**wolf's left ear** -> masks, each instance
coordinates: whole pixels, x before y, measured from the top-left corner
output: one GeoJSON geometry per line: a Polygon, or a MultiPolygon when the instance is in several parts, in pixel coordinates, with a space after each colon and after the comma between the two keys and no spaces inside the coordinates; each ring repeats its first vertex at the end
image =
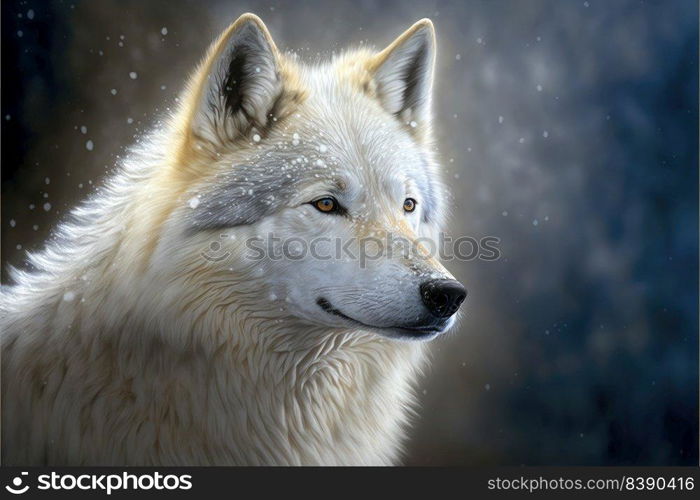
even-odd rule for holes
{"type": "Polygon", "coordinates": [[[213,143],[234,139],[255,129],[262,130],[271,118],[271,110],[283,92],[283,84],[279,69],[280,56],[265,25],[258,17],[252,14],[244,14],[227,29],[211,47],[205,60],[198,80],[194,82],[197,100],[191,122],[192,132],[199,137],[213,143]]]}
{"type": "Polygon", "coordinates": [[[384,108],[405,123],[415,122],[420,123],[430,118],[431,95],[436,51],[435,31],[432,22],[428,19],[422,19],[412,26],[385,49],[375,56],[371,62],[369,70],[376,85],[377,94],[384,108]]]}

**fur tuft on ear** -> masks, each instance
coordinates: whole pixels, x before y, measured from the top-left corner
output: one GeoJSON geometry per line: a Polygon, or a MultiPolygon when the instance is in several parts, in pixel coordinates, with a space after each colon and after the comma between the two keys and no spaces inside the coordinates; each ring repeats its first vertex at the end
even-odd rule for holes
{"type": "Polygon", "coordinates": [[[385,49],[375,56],[371,62],[369,70],[376,84],[377,94],[384,108],[403,122],[407,124],[414,121],[420,124],[430,119],[431,96],[436,48],[434,27],[430,19],[422,19],[413,25],[385,49]]]}
{"type": "Polygon", "coordinates": [[[204,73],[199,82],[199,98],[191,124],[192,131],[196,136],[213,143],[234,140],[240,136],[249,134],[253,129],[262,130],[267,126],[272,110],[283,91],[283,83],[280,71],[280,56],[265,25],[258,17],[252,14],[244,14],[228,28],[212,46],[203,67],[204,73]]]}

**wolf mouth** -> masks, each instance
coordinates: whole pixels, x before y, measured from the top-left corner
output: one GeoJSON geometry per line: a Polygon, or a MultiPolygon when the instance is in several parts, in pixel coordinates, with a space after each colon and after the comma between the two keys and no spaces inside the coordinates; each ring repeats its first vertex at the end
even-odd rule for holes
{"type": "Polygon", "coordinates": [[[396,332],[398,336],[421,337],[433,337],[443,332],[448,322],[437,325],[415,326],[405,326],[381,327],[367,324],[348,316],[338,309],[333,306],[326,298],[319,297],[316,302],[324,311],[330,314],[341,318],[357,326],[368,329],[390,332],[396,332]]]}

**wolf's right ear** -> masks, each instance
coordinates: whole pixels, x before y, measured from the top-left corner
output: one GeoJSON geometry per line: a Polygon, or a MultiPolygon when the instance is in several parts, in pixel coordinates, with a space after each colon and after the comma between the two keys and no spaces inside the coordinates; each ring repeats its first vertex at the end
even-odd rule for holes
{"type": "Polygon", "coordinates": [[[430,119],[431,98],[436,49],[435,32],[432,22],[428,19],[423,19],[414,24],[391,44],[374,57],[368,69],[375,82],[379,99],[385,109],[406,124],[415,121],[419,127],[430,119]]]}
{"type": "Polygon", "coordinates": [[[233,23],[212,45],[198,75],[194,81],[194,113],[191,118],[191,131],[197,138],[216,144],[250,134],[254,130],[262,130],[268,125],[273,107],[283,92],[283,83],[280,71],[280,55],[266,27],[258,17],[252,14],[244,14],[233,23]]]}

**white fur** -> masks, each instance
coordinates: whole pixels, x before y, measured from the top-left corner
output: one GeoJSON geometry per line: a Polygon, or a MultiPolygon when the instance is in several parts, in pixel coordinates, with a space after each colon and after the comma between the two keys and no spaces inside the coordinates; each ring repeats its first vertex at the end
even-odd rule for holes
{"type": "MultiPolygon", "coordinates": [[[[32,272],[13,270],[15,285],[2,290],[2,451],[5,464],[182,465],[290,465],[391,464],[397,462],[413,399],[411,386],[424,362],[424,343],[397,341],[382,334],[382,328],[405,317],[421,303],[414,295],[390,303],[384,297],[414,290],[424,275],[449,276],[434,260],[423,264],[421,273],[408,272],[411,264],[398,259],[376,262],[370,269],[358,270],[353,263],[335,262],[333,269],[308,259],[302,262],[251,262],[245,257],[244,239],[263,231],[304,236],[383,233],[397,228],[414,236],[436,234],[442,207],[432,223],[421,223],[419,213],[403,222],[399,203],[417,185],[406,173],[422,167],[432,179],[438,175],[429,148],[413,139],[410,130],[374,102],[339,80],[336,62],[300,70],[310,96],[283,127],[274,128],[258,147],[250,141],[201,147],[216,148],[216,160],[173,196],[168,193],[178,183],[163,183],[164,172],[172,166],[172,146],[182,136],[182,116],[178,114],[134,149],[116,175],[62,225],[43,251],[29,256],[32,272]],[[261,146],[283,150],[296,140],[310,147],[319,142],[318,131],[337,164],[327,178],[294,193],[298,200],[253,224],[232,228],[221,242],[230,259],[210,263],[200,256],[220,231],[204,231],[188,236],[193,197],[206,197],[231,165],[255,158],[261,146]],[[314,212],[307,199],[323,193],[322,182],[339,175],[355,188],[346,201],[359,215],[351,222],[314,212]],[[358,330],[319,310],[313,299],[328,283],[331,300],[378,329],[358,330]]],[[[231,134],[202,134],[206,142],[231,134]]]]}

